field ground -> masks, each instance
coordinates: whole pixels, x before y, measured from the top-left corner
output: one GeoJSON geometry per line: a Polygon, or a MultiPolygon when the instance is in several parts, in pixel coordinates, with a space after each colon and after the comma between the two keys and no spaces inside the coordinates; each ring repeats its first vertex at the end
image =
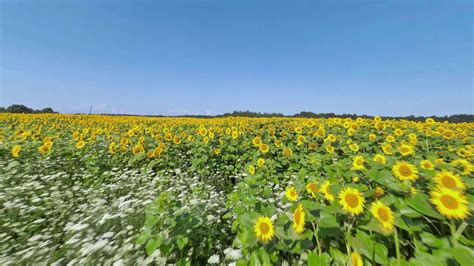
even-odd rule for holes
{"type": "Polygon", "coordinates": [[[471,265],[474,260],[473,217],[474,189],[474,123],[442,123],[428,119],[423,122],[401,120],[363,119],[237,118],[233,117],[208,119],[186,118],[160,118],[82,115],[38,114],[0,114],[0,265],[33,264],[103,264],[107,265],[154,264],[200,265],[204,264],[241,265],[292,265],[299,264],[320,265],[471,265]]]}

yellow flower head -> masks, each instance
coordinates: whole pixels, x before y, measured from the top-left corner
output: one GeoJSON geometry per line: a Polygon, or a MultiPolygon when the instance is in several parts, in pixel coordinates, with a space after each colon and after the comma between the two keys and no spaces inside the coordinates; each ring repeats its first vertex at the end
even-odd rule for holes
{"type": "Polygon", "coordinates": [[[462,220],[468,217],[470,212],[467,205],[468,203],[464,195],[463,195],[458,191],[453,190],[442,187],[438,187],[437,189],[431,192],[431,202],[435,205],[437,210],[443,215],[449,218],[452,218],[462,220]]]}
{"type": "Polygon", "coordinates": [[[316,183],[309,183],[306,185],[306,189],[309,194],[314,198],[316,198],[316,195],[319,191],[319,189],[316,183]]]}
{"type": "Polygon", "coordinates": [[[257,238],[264,242],[271,240],[274,235],[274,227],[272,222],[269,217],[260,217],[255,224],[254,229],[255,235],[256,233],[257,238]]]}
{"type": "Polygon", "coordinates": [[[254,175],[253,174],[255,173],[255,169],[254,165],[250,165],[248,170],[250,174],[254,175]]]}
{"type": "Polygon", "coordinates": [[[291,149],[289,148],[284,148],[283,150],[283,154],[286,158],[290,158],[291,157],[293,153],[291,149]]]}
{"type": "Polygon", "coordinates": [[[85,141],[81,140],[80,141],[76,143],[76,148],[78,149],[82,149],[85,145],[86,144],[85,141]]]}
{"type": "Polygon", "coordinates": [[[263,144],[260,144],[259,148],[260,152],[265,153],[267,153],[269,150],[269,146],[267,144],[261,143],[263,144]]]}
{"type": "Polygon", "coordinates": [[[354,188],[345,188],[338,194],[339,202],[344,210],[352,215],[357,215],[363,212],[363,208],[365,200],[359,190],[354,188]]]}
{"type": "Polygon", "coordinates": [[[363,266],[363,261],[361,255],[357,252],[352,252],[351,255],[351,266],[363,266]]]}
{"type": "Polygon", "coordinates": [[[381,197],[384,193],[385,192],[383,188],[379,186],[377,186],[375,190],[375,193],[376,197],[381,197]]]}
{"type": "Polygon", "coordinates": [[[301,233],[304,231],[305,221],[305,215],[303,207],[304,206],[300,203],[296,209],[293,214],[293,221],[292,226],[296,233],[301,233]]]}
{"type": "Polygon", "coordinates": [[[296,201],[298,198],[298,194],[295,188],[296,187],[291,186],[286,189],[285,194],[286,198],[290,201],[296,201]]]}
{"type": "Polygon", "coordinates": [[[260,167],[263,167],[264,163],[265,165],[265,160],[263,158],[259,158],[257,161],[257,165],[260,167]]]}
{"type": "Polygon", "coordinates": [[[449,189],[458,190],[462,190],[466,187],[465,186],[460,177],[457,176],[451,172],[445,170],[441,170],[443,171],[437,173],[434,179],[438,186],[440,186],[449,189]]]}
{"type": "Polygon", "coordinates": [[[380,154],[376,154],[373,159],[373,161],[379,164],[384,164],[386,163],[386,159],[384,155],[380,154]]]}
{"type": "Polygon", "coordinates": [[[330,183],[329,181],[325,181],[321,187],[321,191],[326,199],[331,202],[334,201],[334,197],[329,189],[330,187],[330,183]]]}
{"type": "Polygon", "coordinates": [[[365,168],[364,165],[364,158],[361,156],[355,156],[353,159],[353,165],[352,163],[353,169],[357,170],[361,170],[365,168]]]}
{"type": "Polygon", "coordinates": [[[432,163],[428,160],[423,160],[420,162],[420,166],[421,168],[426,170],[430,170],[434,169],[434,164],[432,163]]]}
{"type": "Polygon", "coordinates": [[[393,231],[394,227],[394,216],[392,210],[388,207],[384,205],[381,201],[377,201],[373,203],[372,202],[371,211],[372,215],[381,223],[384,229],[390,232],[393,231]]]}
{"type": "Polygon", "coordinates": [[[410,155],[414,153],[414,149],[413,146],[409,145],[403,144],[398,147],[398,150],[402,156],[406,156],[410,155]]]}
{"type": "Polygon", "coordinates": [[[20,151],[21,151],[21,147],[20,145],[17,145],[13,146],[13,147],[11,151],[12,156],[16,158],[19,157],[20,151]]]}
{"type": "Polygon", "coordinates": [[[394,176],[403,181],[406,180],[414,180],[418,178],[418,171],[415,166],[407,162],[403,161],[398,161],[392,168],[392,172],[394,176]]]}

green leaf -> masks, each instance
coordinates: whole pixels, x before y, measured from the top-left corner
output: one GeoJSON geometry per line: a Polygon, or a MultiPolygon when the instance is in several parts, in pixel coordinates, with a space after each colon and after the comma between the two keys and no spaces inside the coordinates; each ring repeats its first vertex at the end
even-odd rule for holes
{"type": "Polygon", "coordinates": [[[452,252],[451,253],[455,260],[460,263],[461,266],[469,266],[473,264],[474,260],[474,251],[473,251],[466,247],[459,247],[457,248],[452,248],[452,252]]]}
{"type": "Polygon", "coordinates": [[[146,252],[149,257],[158,247],[159,247],[160,243],[154,239],[151,239],[147,242],[146,247],[146,252]]]}
{"type": "Polygon", "coordinates": [[[335,216],[330,213],[324,211],[320,213],[320,217],[318,223],[320,228],[330,228],[339,227],[339,225],[337,221],[335,216]]]}
{"type": "Polygon", "coordinates": [[[312,252],[308,254],[308,266],[324,266],[329,265],[331,258],[329,254],[328,253],[324,253],[320,255],[322,256],[317,255],[315,252],[312,252]]]}
{"type": "Polygon", "coordinates": [[[350,242],[352,247],[360,253],[369,258],[375,257],[376,262],[384,265],[388,263],[388,259],[387,256],[388,252],[387,248],[383,245],[372,240],[370,236],[363,232],[364,231],[357,230],[356,236],[350,238],[350,242]]]}
{"type": "Polygon", "coordinates": [[[180,235],[178,235],[177,240],[177,244],[180,250],[182,249],[186,246],[188,242],[188,238],[184,236],[180,235]]]}
{"type": "Polygon", "coordinates": [[[409,206],[421,213],[428,216],[442,220],[444,220],[444,217],[439,214],[435,211],[434,211],[429,202],[425,194],[421,193],[417,193],[414,197],[410,198],[408,201],[409,206]]]}

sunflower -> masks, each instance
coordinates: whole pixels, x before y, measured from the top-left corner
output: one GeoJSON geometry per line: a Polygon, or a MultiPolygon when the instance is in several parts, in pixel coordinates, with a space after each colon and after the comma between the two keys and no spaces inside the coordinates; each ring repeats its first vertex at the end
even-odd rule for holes
{"type": "Polygon", "coordinates": [[[325,149],[327,152],[331,154],[334,153],[334,147],[333,146],[329,144],[329,145],[326,146],[325,149]]]}
{"type": "Polygon", "coordinates": [[[261,143],[261,138],[258,136],[257,136],[253,138],[252,142],[254,146],[259,147],[261,143]]]}
{"type": "Polygon", "coordinates": [[[281,147],[283,143],[282,142],[282,141],[278,139],[274,141],[275,146],[277,147],[281,147]]]}
{"type": "Polygon", "coordinates": [[[372,133],[373,134],[369,134],[369,139],[370,141],[374,141],[376,139],[376,135],[372,133]]]}
{"type": "Polygon", "coordinates": [[[117,144],[115,142],[111,142],[108,148],[110,154],[114,154],[116,152],[117,148],[117,144]]]}
{"type": "Polygon", "coordinates": [[[291,186],[286,189],[285,194],[286,198],[290,201],[296,201],[298,197],[298,194],[296,190],[293,186],[291,186]]]}
{"type": "Polygon", "coordinates": [[[269,146],[266,144],[263,143],[259,145],[259,148],[260,152],[265,153],[267,153],[269,150],[269,146]]]}
{"type": "Polygon", "coordinates": [[[351,255],[351,266],[363,266],[363,261],[361,255],[357,252],[352,252],[351,255]]]}
{"type": "Polygon", "coordinates": [[[365,168],[364,165],[364,158],[361,156],[355,156],[353,159],[353,169],[357,170],[361,170],[365,168]]]}
{"type": "Polygon", "coordinates": [[[375,193],[376,197],[381,197],[385,192],[383,188],[379,186],[377,186],[375,190],[375,193]]]}
{"type": "Polygon", "coordinates": [[[290,158],[291,157],[293,153],[291,149],[289,148],[284,148],[283,150],[283,154],[286,158],[290,158]]]}
{"type": "Polygon", "coordinates": [[[272,222],[269,217],[259,217],[255,224],[254,229],[257,238],[264,242],[266,242],[270,240],[274,235],[274,227],[272,222]]]}
{"type": "Polygon", "coordinates": [[[342,206],[343,209],[352,215],[357,215],[363,212],[363,208],[365,200],[359,190],[354,188],[345,188],[338,194],[339,202],[342,206]]]}
{"type": "Polygon", "coordinates": [[[177,136],[174,136],[173,139],[173,143],[177,145],[181,143],[181,138],[177,136]]]}
{"type": "Polygon", "coordinates": [[[389,135],[386,137],[386,141],[391,143],[395,142],[395,137],[393,135],[389,135]]]}
{"type": "Polygon", "coordinates": [[[420,166],[421,168],[426,170],[430,170],[434,169],[434,164],[432,163],[428,160],[423,160],[420,162],[420,166]]]}
{"type": "Polygon", "coordinates": [[[381,146],[383,151],[386,155],[391,155],[393,153],[391,144],[387,143],[385,144],[384,144],[381,146]]]}
{"type": "Polygon", "coordinates": [[[459,219],[462,220],[469,216],[469,210],[467,206],[468,202],[465,197],[458,191],[453,190],[442,187],[438,187],[437,189],[431,192],[431,202],[435,205],[437,210],[443,215],[449,218],[459,219]]]}
{"type": "Polygon", "coordinates": [[[386,163],[386,159],[384,155],[381,154],[377,154],[373,157],[373,161],[380,164],[384,164],[386,163]]]}
{"type": "Polygon", "coordinates": [[[353,144],[349,145],[350,150],[354,152],[358,152],[359,150],[359,146],[355,143],[351,143],[353,144]]]}
{"type": "Polygon", "coordinates": [[[418,192],[416,188],[414,187],[410,187],[410,194],[411,196],[415,196],[417,193],[418,192]]]}
{"type": "Polygon", "coordinates": [[[399,146],[397,150],[399,151],[402,156],[406,156],[410,155],[414,153],[414,149],[413,146],[405,144],[403,144],[399,146]]]}
{"type": "Polygon", "coordinates": [[[461,189],[461,190],[465,188],[465,186],[460,177],[457,176],[451,172],[444,170],[440,171],[442,172],[437,173],[434,179],[438,186],[443,187],[449,189],[455,189],[453,190],[461,189]]]}
{"type": "Polygon", "coordinates": [[[248,169],[249,173],[253,175],[255,172],[255,166],[254,165],[250,165],[248,169]]]}
{"type": "Polygon", "coordinates": [[[259,167],[263,167],[264,163],[265,165],[265,160],[262,158],[258,158],[257,163],[257,164],[259,167]]]}
{"type": "Polygon", "coordinates": [[[334,201],[334,197],[330,191],[329,189],[330,185],[330,183],[329,181],[325,181],[321,187],[321,191],[326,199],[331,202],[334,201]]]}
{"type": "Polygon", "coordinates": [[[414,180],[418,178],[418,171],[415,166],[407,162],[403,161],[398,161],[392,168],[392,172],[394,176],[403,181],[406,180],[414,180]]]}
{"type": "Polygon", "coordinates": [[[144,152],[144,147],[139,143],[135,145],[132,150],[133,154],[139,154],[144,152]]]}
{"type": "Polygon", "coordinates": [[[303,207],[304,206],[300,203],[296,209],[293,214],[293,222],[292,226],[296,233],[302,233],[304,229],[305,223],[305,215],[303,207]]]}
{"type": "Polygon", "coordinates": [[[472,173],[470,172],[474,172],[474,167],[470,162],[465,159],[457,159],[453,161],[450,164],[455,167],[460,169],[461,173],[461,175],[468,175],[472,173]]]}
{"type": "Polygon", "coordinates": [[[21,150],[21,146],[20,145],[16,145],[12,148],[11,152],[12,156],[16,158],[19,157],[19,154],[21,150]]]}
{"type": "Polygon", "coordinates": [[[316,198],[316,193],[320,192],[319,191],[319,189],[316,183],[309,183],[306,185],[306,189],[309,194],[314,198],[316,198]]]}
{"type": "Polygon", "coordinates": [[[377,201],[373,203],[372,202],[371,211],[372,215],[382,224],[383,228],[390,232],[393,231],[394,227],[394,216],[392,210],[388,207],[384,205],[381,201],[377,201]]]}
{"type": "Polygon", "coordinates": [[[76,145],[75,145],[77,149],[82,149],[85,145],[86,144],[85,141],[81,140],[79,142],[78,141],[76,145]]]}

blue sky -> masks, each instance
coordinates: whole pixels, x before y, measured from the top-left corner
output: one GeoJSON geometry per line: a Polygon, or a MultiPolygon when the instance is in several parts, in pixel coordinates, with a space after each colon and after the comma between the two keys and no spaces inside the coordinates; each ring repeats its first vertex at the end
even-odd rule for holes
{"type": "Polygon", "coordinates": [[[391,115],[447,115],[459,113],[473,113],[473,6],[471,1],[228,1],[69,1],[7,1],[0,1],[1,32],[0,39],[0,106],[21,103],[34,108],[50,107],[61,112],[88,112],[91,104],[95,112],[104,113],[161,114],[167,115],[190,114],[214,114],[242,110],[291,114],[301,111],[391,115]]]}

